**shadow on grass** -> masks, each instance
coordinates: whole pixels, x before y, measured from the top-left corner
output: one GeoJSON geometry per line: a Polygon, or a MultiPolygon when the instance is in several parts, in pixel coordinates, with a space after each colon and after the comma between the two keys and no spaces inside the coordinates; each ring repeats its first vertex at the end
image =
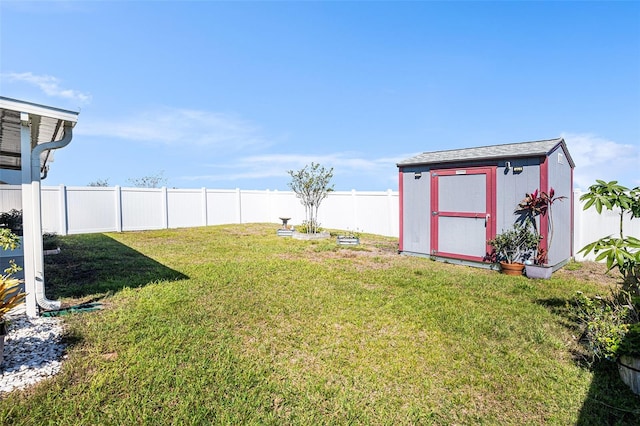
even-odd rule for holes
{"type": "Polygon", "coordinates": [[[592,365],[593,376],[588,395],[584,402],[578,417],[577,425],[640,425],[640,399],[621,381],[616,363],[608,361],[602,361],[592,365]]]}
{"type": "MultiPolygon", "coordinates": [[[[633,393],[621,380],[615,363],[605,360],[589,364],[583,354],[572,351],[575,362],[581,368],[588,369],[594,374],[589,390],[578,415],[577,425],[609,425],[630,426],[640,424],[640,398],[633,393]]],[[[573,315],[570,305],[572,301],[556,298],[536,300],[537,303],[547,308],[559,318],[559,323],[568,328],[576,336],[581,332],[573,319],[573,315]]]]}
{"type": "Polygon", "coordinates": [[[61,238],[61,253],[45,257],[45,277],[47,297],[53,299],[98,297],[121,290],[126,287],[132,288],[141,287],[156,281],[171,281],[187,279],[186,275],[167,267],[137,251],[103,234],[85,234],[68,236],[61,238]]]}

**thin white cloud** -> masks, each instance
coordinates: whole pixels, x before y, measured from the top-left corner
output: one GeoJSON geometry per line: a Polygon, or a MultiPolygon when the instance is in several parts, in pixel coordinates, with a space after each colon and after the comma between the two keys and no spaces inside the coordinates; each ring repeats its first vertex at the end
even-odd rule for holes
{"type": "Polygon", "coordinates": [[[640,147],[628,144],[623,144],[590,134],[581,134],[563,133],[562,136],[566,142],[570,153],[576,165],[574,173],[574,186],[581,189],[585,190],[598,179],[607,181],[616,180],[626,186],[633,186],[640,185],[640,174],[638,173],[640,161],[640,147]]]}
{"type": "Polygon", "coordinates": [[[96,121],[86,120],[78,128],[76,133],[84,135],[116,138],[128,140],[183,146],[201,146],[236,149],[254,145],[264,146],[268,144],[260,135],[257,127],[246,121],[227,114],[196,110],[164,107],[157,107],[149,110],[114,118],[96,121]]]}
{"type": "Polygon", "coordinates": [[[231,181],[264,178],[283,178],[288,177],[287,170],[297,170],[313,162],[318,163],[327,168],[334,167],[334,176],[364,175],[377,176],[388,176],[389,182],[395,182],[397,178],[397,172],[396,163],[406,157],[387,157],[370,159],[364,158],[353,152],[341,152],[321,155],[299,154],[279,154],[257,155],[234,159],[232,163],[208,165],[210,169],[218,170],[220,172],[194,176],[184,176],[179,179],[191,181],[199,180],[220,181],[231,181]]]}
{"type": "Polygon", "coordinates": [[[3,73],[2,78],[7,80],[10,82],[23,82],[37,87],[44,92],[48,96],[72,100],[83,104],[88,104],[91,100],[91,95],[75,90],[61,87],[61,81],[57,77],[46,75],[37,75],[30,72],[26,72],[24,73],[3,73]]]}

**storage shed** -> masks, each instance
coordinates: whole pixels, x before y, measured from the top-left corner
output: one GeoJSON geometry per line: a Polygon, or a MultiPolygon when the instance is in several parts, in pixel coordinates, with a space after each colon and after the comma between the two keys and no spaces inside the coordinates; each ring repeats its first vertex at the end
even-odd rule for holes
{"type": "MultiPolygon", "coordinates": [[[[512,227],[517,218],[515,211],[519,202],[529,193],[538,190],[546,192],[553,188],[557,196],[566,196],[564,200],[554,203],[552,211],[554,227],[553,243],[548,254],[548,264],[557,269],[566,263],[573,255],[573,170],[575,166],[563,138],[423,153],[398,163],[400,207],[399,230],[399,251],[405,254],[427,256],[437,260],[481,266],[488,266],[484,259],[491,249],[486,242],[499,233],[512,227]]],[[[548,240],[548,218],[541,216],[539,225],[543,247],[548,240]]]]}

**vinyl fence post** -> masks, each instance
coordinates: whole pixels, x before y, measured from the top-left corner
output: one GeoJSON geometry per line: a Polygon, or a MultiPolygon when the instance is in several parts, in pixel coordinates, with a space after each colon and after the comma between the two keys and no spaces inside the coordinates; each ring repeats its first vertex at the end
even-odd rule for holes
{"type": "Polygon", "coordinates": [[[573,215],[574,213],[573,224],[574,227],[573,232],[573,254],[574,260],[579,261],[585,260],[583,254],[576,254],[576,251],[581,249],[584,245],[582,239],[583,234],[582,229],[582,225],[583,221],[584,211],[581,204],[580,197],[582,194],[579,189],[573,189],[573,215]]]}
{"type": "Polygon", "coordinates": [[[236,188],[236,203],[237,211],[236,209],[237,214],[236,219],[237,223],[240,224],[242,223],[242,211],[241,194],[241,190],[238,188],[236,188]]]}
{"type": "Polygon", "coordinates": [[[169,227],[168,208],[168,194],[167,187],[162,186],[161,191],[161,209],[163,217],[162,218],[162,225],[164,229],[168,229],[169,227]]]}
{"type": "Polygon", "coordinates": [[[357,204],[358,200],[357,199],[357,193],[355,189],[352,189],[351,196],[352,194],[352,225],[351,227],[352,231],[356,231],[359,229],[358,226],[358,211],[357,204]]]}
{"type": "Polygon", "coordinates": [[[114,188],[115,212],[115,226],[116,232],[122,232],[123,226],[122,198],[121,188],[118,184],[114,188]]]}
{"type": "Polygon", "coordinates": [[[67,202],[66,186],[62,183],[59,187],[59,212],[60,216],[58,233],[61,235],[68,235],[68,218],[67,213],[68,209],[67,202]]]}
{"type": "Polygon", "coordinates": [[[208,208],[207,201],[208,203],[207,196],[207,190],[204,186],[201,190],[202,196],[202,212],[203,218],[202,216],[203,222],[203,226],[208,226],[208,208]]]}
{"type": "Polygon", "coordinates": [[[390,188],[387,191],[387,207],[388,215],[387,222],[388,226],[387,231],[389,236],[394,235],[395,230],[394,229],[394,220],[395,216],[394,211],[395,202],[393,196],[393,192],[390,188]]]}

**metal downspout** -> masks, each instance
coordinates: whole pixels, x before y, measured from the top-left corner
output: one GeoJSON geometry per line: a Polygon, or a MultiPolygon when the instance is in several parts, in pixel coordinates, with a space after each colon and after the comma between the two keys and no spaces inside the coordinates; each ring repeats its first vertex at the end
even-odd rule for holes
{"type": "MultiPolygon", "coordinates": [[[[73,136],[71,123],[65,122],[63,136],[61,140],[42,143],[37,145],[32,149],[31,156],[31,173],[32,185],[37,185],[37,189],[33,191],[34,212],[41,216],[41,190],[40,186],[41,176],[40,156],[45,151],[64,147],[70,143],[73,136]]],[[[61,302],[52,300],[46,298],[45,291],[44,273],[39,277],[37,276],[35,282],[35,296],[37,305],[46,310],[56,310],[61,308],[61,302]]],[[[42,251],[42,226],[41,219],[34,221],[36,224],[34,231],[36,242],[40,248],[39,252],[39,256],[35,256],[36,270],[44,271],[44,259],[42,251]]]]}

